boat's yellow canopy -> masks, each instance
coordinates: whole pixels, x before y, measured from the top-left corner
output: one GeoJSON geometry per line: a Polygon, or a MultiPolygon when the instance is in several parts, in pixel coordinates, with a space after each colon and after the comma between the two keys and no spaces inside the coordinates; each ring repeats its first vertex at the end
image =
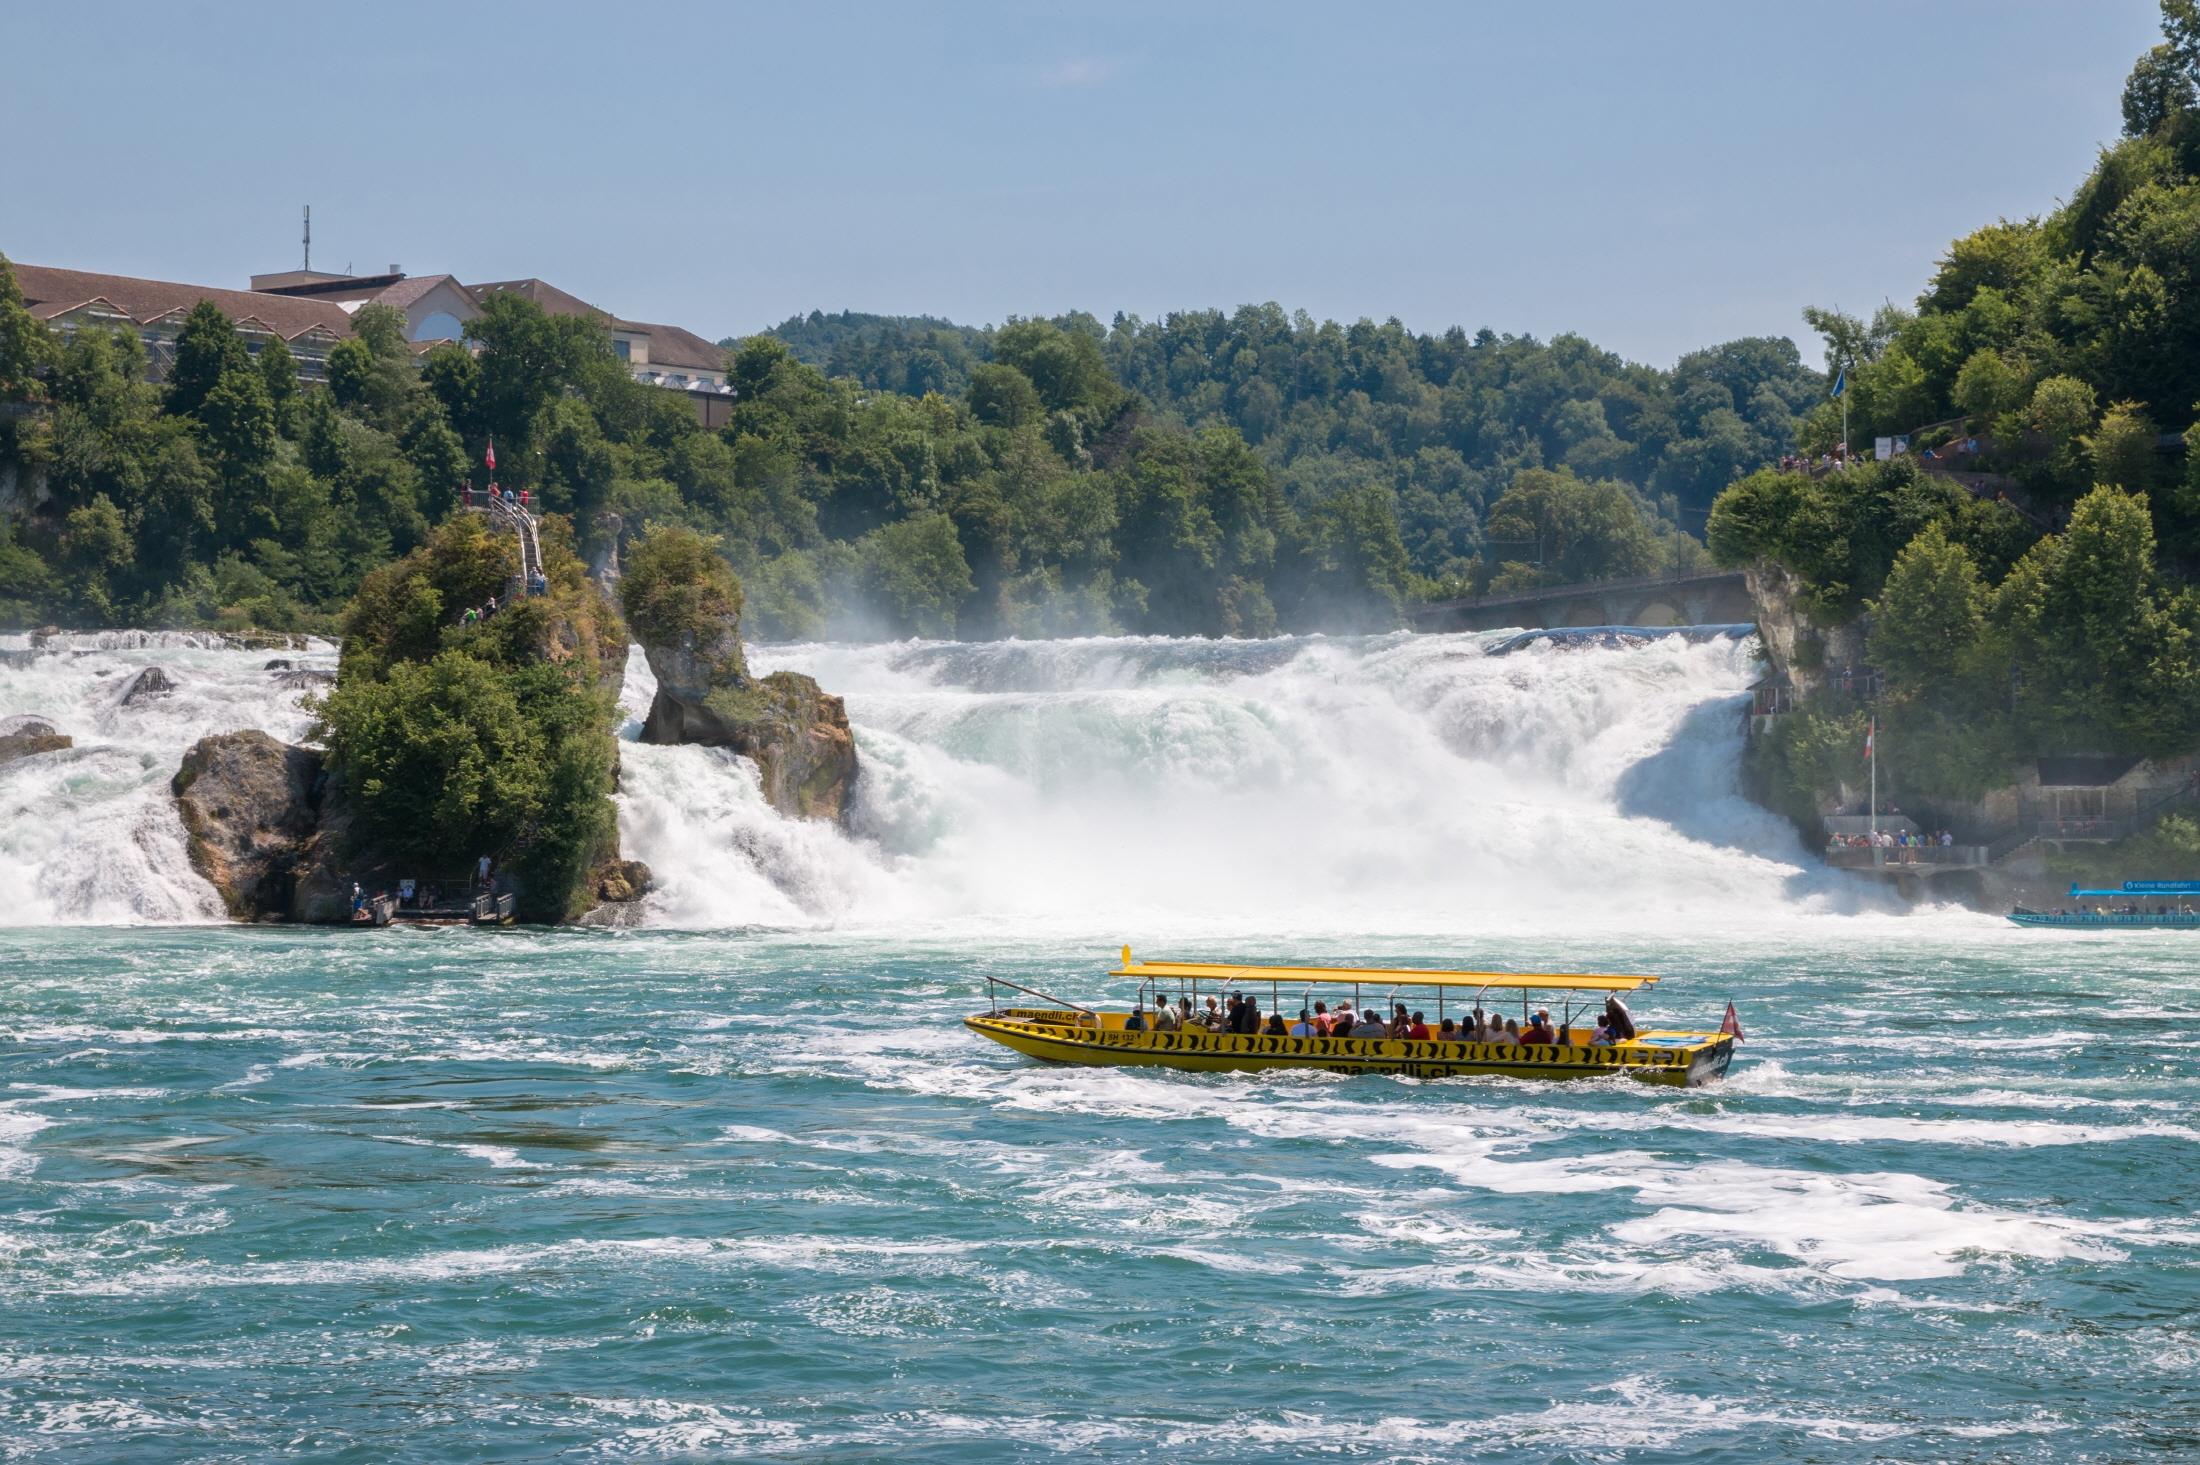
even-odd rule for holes
{"type": "Polygon", "coordinates": [[[1223,983],[1270,983],[1295,986],[1317,983],[1562,991],[1633,992],[1660,980],[1650,975],[1479,972],[1417,969],[1298,966],[1269,966],[1161,961],[1134,961],[1126,946],[1122,964],[1109,975],[1145,979],[1177,979],[1223,983]]]}

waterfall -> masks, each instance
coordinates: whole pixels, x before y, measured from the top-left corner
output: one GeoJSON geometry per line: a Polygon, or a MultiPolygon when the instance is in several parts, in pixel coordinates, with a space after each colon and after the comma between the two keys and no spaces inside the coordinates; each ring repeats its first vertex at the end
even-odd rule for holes
{"type": "MultiPolygon", "coordinates": [[[[870,927],[950,934],[1008,921],[1020,928],[1146,934],[1210,931],[1455,933],[1580,926],[1625,929],[1847,910],[1861,887],[1812,868],[1788,826],[1739,796],[1742,698],[1756,667],[1753,643],[1737,635],[1513,644],[1503,635],[1398,636],[1224,642],[1160,638],[758,647],[758,670],[801,669],[846,698],[863,765],[846,828],[783,818],[763,803],[753,766],[724,750],[650,747],[635,740],[654,687],[638,650],[629,661],[619,804],[623,845],[657,872],[651,920],[681,927],[870,927]]],[[[252,726],[293,742],[307,731],[300,674],[333,670],[334,648],[244,652],[205,635],[110,631],[35,650],[21,637],[0,638],[0,717],[34,714],[76,738],[76,748],[0,764],[0,894],[14,923],[215,920],[214,892],[190,869],[168,784],[185,750],[202,734],[252,726]],[[133,677],[156,664],[176,682],[173,691],[125,703],[133,677]]]]}
{"type": "Polygon", "coordinates": [[[333,674],[335,647],[315,641],[302,651],[239,650],[210,632],[104,631],[48,638],[35,650],[23,635],[0,637],[0,727],[29,715],[76,740],[72,749],[0,763],[0,907],[8,924],[213,921],[224,917],[215,891],[191,868],[169,785],[186,750],[202,735],[256,727],[288,742],[302,738],[310,720],[300,706],[312,673],[333,674]],[[174,685],[170,690],[125,701],[137,676],[156,665],[174,685]]]}
{"type": "MultiPolygon", "coordinates": [[[[1614,928],[1845,910],[1863,899],[1856,886],[1812,869],[1789,826],[1743,799],[1737,785],[1743,706],[1756,663],[1753,642],[1735,635],[1569,643],[1494,634],[1223,642],[1154,638],[759,648],[758,669],[801,669],[846,698],[863,762],[846,836],[775,816],[741,760],[696,749],[627,748],[622,823],[628,852],[658,870],[657,917],[682,926],[888,924],[911,932],[973,930],[994,922],[1086,932],[1514,930],[1553,922],[1614,928]]],[[[625,703],[637,722],[653,689],[640,656],[631,661],[625,703]]]]}

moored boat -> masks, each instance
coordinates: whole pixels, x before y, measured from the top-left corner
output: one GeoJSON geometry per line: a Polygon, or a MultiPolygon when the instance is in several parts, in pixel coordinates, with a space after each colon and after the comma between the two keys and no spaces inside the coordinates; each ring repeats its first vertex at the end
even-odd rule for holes
{"type": "Polygon", "coordinates": [[[2076,908],[2037,912],[2019,905],[2007,918],[2019,926],[2066,928],[2135,928],[2200,929],[2200,911],[2194,904],[2200,897],[2200,881],[2126,881],[2117,889],[2084,889],[2073,883],[2068,894],[2076,908]]]}
{"type": "Polygon", "coordinates": [[[1692,1087],[1720,1079],[1731,1061],[1739,1026],[1716,1031],[1637,1029],[1619,998],[1657,984],[1657,976],[1278,966],[1133,960],[1128,946],[1110,976],[1138,982],[1130,1011],[1089,1007],[989,976],[989,1010],[964,1019],[971,1031],[1035,1059],[1070,1065],[1159,1067],[1207,1072],[1293,1069],[1438,1078],[1483,1074],[1536,1079],[1568,1079],[1622,1073],[1645,1082],[1692,1087]],[[1408,994],[1437,1014],[1431,1037],[1370,1037],[1213,1031],[1197,1022],[1158,1031],[1144,1017],[1156,1004],[1244,993],[1268,997],[1268,1011],[1311,1009],[1317,992],[1348,996],[1355,1010],[1378,1000],[1387,1014],[1408,994]],[[1468,1019],[1485,1014],[1484,1003],[1519,997],[1524,1020],[1538,994],[1563,1004],[1550,1042],[1480,1041],[1466,1034],[1439,1037],[1446,1014],[1468,1019]],[[1624,1017],[1627,1036],[1597,1042],[1594,1027],[1574,1020],[1606,1010],[1607,1001],[1624,1017]],[[1040,998],[1050,1007],[1002,1006],[1000,988],[1040,998]]]}

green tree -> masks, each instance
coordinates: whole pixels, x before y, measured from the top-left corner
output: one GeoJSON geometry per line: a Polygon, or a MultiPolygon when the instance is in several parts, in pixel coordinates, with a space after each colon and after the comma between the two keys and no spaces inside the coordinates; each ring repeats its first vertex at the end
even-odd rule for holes
{"type": "Polygon", "coordinates": [[[272,336],[263,344],[255,362],[279,424],[287,424],[290,410],[298,395],[297,364],[293,353],[281,338],[272,336]]]}
{"type": "Polygon", "coordinates": [[[2092,434],[2082,439],[2096,481],[2135,493],[2148,491],[2159,480],[2161,469],[2158,428],[2137,402],[2121,402],[2111,405],[2092,434]]]}
{"type": "Polygon", "coordinates": [[[1584,482],[1566,470],[1530,469],[1516,476],[1491,509],[1484,533],[1508,563],[1535,566],[1534,580],[1554,584],[1648,575],[1657,568],[1661,557],[1656,538],[1637,503],[1622,485],[1611,482],[1584,482]]]}
{"type": "Polygon", "coordinates": [[[2104,486],[2078,501],[2065,533],[2039,541],[2015,567],[1996,593],[1995,620],[2007,631],[2021,680],[2017,711],[2030,741],[2049,751],[2108,749],[2162,754],[2188,745],[2200,732],[2200,699],[2191,628],[2179,605],[2160,596],[2154,556],[2154,533],[2145,498],[2104,486]]]}
{"type": "Polygon", "coordinates": [[[54,369],[60,355],[46,326],[29,313],[12,267],[4,254],[0,254],[0,401],[41,401],[45,394],[44,376],[54,369]]]}
{"type": "Polygon", "coordinates": [[[1038,393],[1029,378],[1014,366],[996,363],[986,363],[972,368],[967,396],[970,408],[979,421],[1004,428],[1019,428],[1038,420],[1045,410],[1038,393]]]}
{"type": "Polygon", "coordinates": [[[885,525],[866,536],[857,547],[861,562],[861,582],[898,630],[922,636],[948,637],[954,634],[961,605],[977,589],[951,517],[935,511],[885,525]]]}
{"type": "Polygon", "coordinates": [[[1950,541],[1940,523],[1928,524],[1896,557],[1878,598],[1869,604],[1873,619],[1868,647],[1875,663],[1895,682],[1924,687],[1953,682],[1969,666],[1985,627],[1985,592],[1976,566],[1962,547],[1950,541]]]}
{"type": "MultiPolygon", "coordinates": [[[[646,645],[702,649],[717,643],[719,628],[738,625],[744,603],[742,587],[713,538],[676,524],[659,524],[638,539],[627,554],[618,588],[628,627],[646,645]]],[[[725,663],[710,668],[715,679],[727,682],[746,673],[737,638],[725,663]]]]}
{"type": "Polygon", "coordinates": [[[2194,82],[2191,74],[2170,44],[2163,43],[2142,54],[2126,82],[2122,96],[2122,112],[2125,136],[2146,137],[2158,132],[2176,113],[2194,107],[2194,82]]]}
{"type": "Polygon", "coordinates": [[[201,300],[191,308],[178,332],[166,380],[166,408],[173,413],[194,415],[226,374],[251,368],[251,356],[231,321],[211,301],[201,300]]]}
{"type": "Polygon", "coordinates": [[[1966,360],[1955,381],[1953,400],[1966,414],[1990,418],[2018,410],[2028,400],[2029,390],[2023,367],[1998,350],[1982,347],[1966,360]]]}

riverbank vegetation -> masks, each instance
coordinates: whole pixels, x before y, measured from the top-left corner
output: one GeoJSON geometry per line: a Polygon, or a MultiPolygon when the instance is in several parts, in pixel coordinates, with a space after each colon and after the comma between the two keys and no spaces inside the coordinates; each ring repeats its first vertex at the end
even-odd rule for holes
{"type": "MultiPolygon", "coordinates": [[[[1884,681],[1874,707],[1903,797],[1968,801],[2007,781],[2017,759],[2076,751],[2169,758],[2200,745],[2200,457],[2200,426],[2166,437],[2159,430],[2200,420],[2200,273],[2186,260],[2200,231],[2200,24],[2190,0],[2166,0],[2164,44],[2141,59],[2126,93],[2127,136],[2107,150],[2068,204],[2044,217],[1996,224],[1953,242],[1914,311],[1883,310],[1871,323],[1812,311],[1852,391],[1857,436],[1908,433],[1940,416],[1954,419],[1893,461],[1811,472],[1769,467],[1744,477],[1717,499],[1707,525],[1709,553],[1723,565],[1776,562],[1801,583],[1801,609],[1822,627],[1860,623],[1867,659],[1884,681]]],[[[1859,783],[1866,681],[1829,677],[1814,703],[1779,719],[1752,758],[1772,801],[1791,810],[1859,783]]],[[[1839,439],[1839,405],[1829,401],[1805,416],[1802,446],[1820,452],[1839,439]]]]}

